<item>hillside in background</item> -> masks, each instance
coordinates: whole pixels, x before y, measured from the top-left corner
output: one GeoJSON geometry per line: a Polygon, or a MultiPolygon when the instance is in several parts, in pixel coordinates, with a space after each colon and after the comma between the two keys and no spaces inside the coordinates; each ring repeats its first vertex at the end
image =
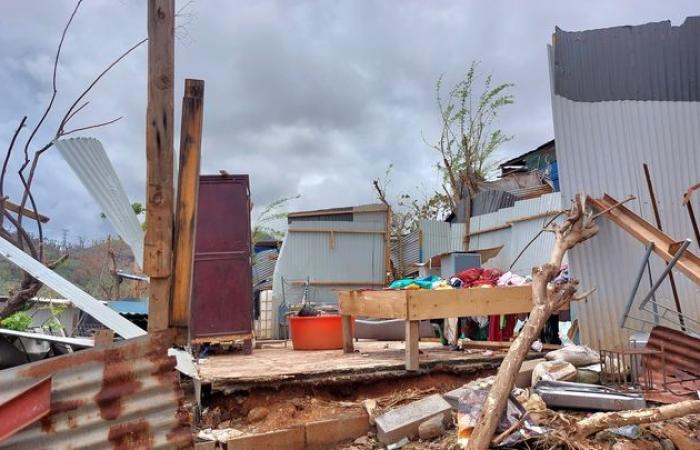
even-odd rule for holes
{"type": "MultiPolygon", "coordinates": [[[[131,250],[120,238],[77,244],[69,243],[65,244],[59,241],[47,241],[44,246],[47,260],[55,260],[64,254],[68,254],[68,259],[62,263],[56,271],[64,277],[98,299],[105,300],[121,298],[139,298],[147,296],[145,283],[125,280],[121,283],[117,293],[117,283],[112,271],[115,262],[117,269],[136,274],[142,274],[141,270],[136,266],[131,250]],[[109,251],[111,247],[114,257],[114,263],[109,251]]],[[[17,287],[22,275],[21,270],[6,260],[0,259],[0,296],[6,296],[9,290],[17,287]]],[[[61,298],[62,296],[45,287],[38,294],[42,297],[61,298]]]]}

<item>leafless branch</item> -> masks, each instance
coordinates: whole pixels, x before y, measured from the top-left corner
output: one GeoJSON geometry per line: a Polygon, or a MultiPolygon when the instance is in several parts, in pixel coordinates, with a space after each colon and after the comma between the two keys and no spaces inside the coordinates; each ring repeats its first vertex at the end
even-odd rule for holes
{"type": "Polygon", "coordinates": [[[2,172],[0,174],[0,197],[4,197],[4,182],[7,170],[8,165],[12,152],[14,145],[19,134],[21,130],[26,124],[27,116],[24,116],[20,122],[19,126],[18,126],[13,135],[6,153],[2,168],[2,172]]]}
{"type": "MultiPolygon", "coordinates": [[[[58,92],[57,87],[57,70],[63,43],[68,30],[83,0],[78,0],[63,30],[55,56],[53,64],[52,83],[52,94],[49,102],[43,114],[31,133],[25,144],[24,150],[25,158],[28,158],[28,150],[32,140],[42,125],[49,113],[53,105],[58,92]]],[[[24,202],[22,204],[24,207],[24,202]]]]}
{"type": "Polygon", "coordinates": [[[74,129],[72,130],[63,132],[62,136],[66,136],[72,133],[74,133],[80,131],[102,127],[116,122],[123,118],[123,116],[120,116],[116,118],[109,121],[104,122],[92,125],[74,129]]]}
{"type": "Polygon", "coordinates": [[[63,131],[68,122],[69,117],[78,104],[91,90],[102,78],[109,71],[124,58],[137,48],[149,40],[145,37],[123,53],[103,70],[90,84],[78,97],[70,107],[61,121],[57,131],[56,138],[60,137],[63,133],[63,131]]]}

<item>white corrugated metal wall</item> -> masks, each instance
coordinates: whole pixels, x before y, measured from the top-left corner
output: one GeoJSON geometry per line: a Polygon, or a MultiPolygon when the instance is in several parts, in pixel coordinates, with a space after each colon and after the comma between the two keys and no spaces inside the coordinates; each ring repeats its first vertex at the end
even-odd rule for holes
{"type": "MultiPolygon", "coordinates": [[[[691,184],[698,183],[700,160],[700,102],[640,101],[575,102],[553,94],[553,114],[562,196],[567,201],[580,191],[597,198],[605,192],[620,200],[631,194],[639,198],[628,207],[653,224],[654,219],[642,166],[645,162],[649,166],[663,226],[667,233],[679,240],[693,236],[686,210],[681,205],[682,194],[691,184]]],[[[628,337],[629,331],[619,328],[619,318],[630,292],[644,252],[644,246],[605,219],[599,219],[600,234],[571,251],[569,255],[572,275],[579,279],[584,287],[597,287],[598,291],[585,303],[580,305],[578,312],[583,342],[596,347],[622,344],[628,337]]],[[[678,271],[674,271],[684,313],[700,321],[700,291],[678,271]]],[[[659,298],[667,299],[666,305],[672,307],[673,302],[668,282],[664,282],[659,298]]],[[[652,255],[654,276],[658,276],[663,267],[658,258],[652,255]]],[[[639,290],[649,289],[645,279],[639,290]]],[[[632,310],[637,313],[638,300],[632,310]]],[[[694,243],[690,250],[698,251],[694,243]]],[[[552,62],[550,47],[550,67],[552,62]]]]}
{"type": "MultiPolygon", "coordinates": [[[[503,208],[495,212],[472,218],[470,225],[471,236],[469,250],[483,250],[503,247],[497,256],[484,262],[484,266],[506,271],[517,255],[561,207],[561,195],[555,192],[533,199],[517,201],[513,207],[503,208]]],[[[452,251],[462,251],[464,234],[466,225],[462,223],[452,224],[445,222],[422,220],[419,225],[419,230],[411,234],[404,239],[405,256],[404,260],[408,267],[418,262],[426,262],[433,256],[452,251]],[[420,249],[420,259],[418,252],[418,236],[422,236],[422,245],[420,249]]],[[[523,275],[530,274],[532,267],[546,261],[549,257],[553,243],[553,235],[546,233],[538,238],[523,254],[514,267],[513,272],[523,275]]],[[[392,257],[396,265],[398,260],[398,249],[394,248],[392,257]]]]}
{"type": "Polygon", "coordinates": [[[289,305],[300,303],[305,291],[307,300],[319,303],[333,303],[337,301],[336,290],[341,288],[358,289],[364,287],[379,287],[384,281],[385,212],[377,213],[355,213],[359,220],[351,222],[343,221],[303,221],[291,223],[280,251],[274,271],[273,282],[273,315],[277,321],[277,309],[283,300],[289,305]],[[310,229],[335,230],[334,239],[328,231],[314,232],[310,229]],[[342,231],[373,231],[377,233],[343,233],[342,231]],[[308,289],[303,285],[307,278],[310,283],[308,289]],[[313,285],[318,282],[324,285],[313,285]],[[302,229],[308,231],[294,231],[302,229]]]}

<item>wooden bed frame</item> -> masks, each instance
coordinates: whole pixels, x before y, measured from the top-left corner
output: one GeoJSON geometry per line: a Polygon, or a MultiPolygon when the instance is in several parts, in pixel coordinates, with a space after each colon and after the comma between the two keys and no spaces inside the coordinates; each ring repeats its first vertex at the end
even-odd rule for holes
{"type": "Polygon", "coordinates": [[[352,317],[362,317],[382,319],[402,319],[406,321],[406,370],[417,370],[419,366],[418,354],[419,322],[423,320],[486,315],[529,313],[533,307],[531,286],[519,286],[516,287],[480,288],[433,290],[359,290],[338,292],[339,310],[342,317],[343,335],[343,349],[347,354],[354,351],[351,323],[352,317]]]}

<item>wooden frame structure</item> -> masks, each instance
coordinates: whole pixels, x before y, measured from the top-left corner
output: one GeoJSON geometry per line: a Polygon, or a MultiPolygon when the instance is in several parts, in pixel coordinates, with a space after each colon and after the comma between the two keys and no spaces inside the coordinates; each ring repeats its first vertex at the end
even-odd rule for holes
{"type": "Polygon", "coordinates": [[[372,291],[368,290],[342,291],[338,293],[339,305],[343,328],[343,349],[347,354],[354,351],[351,323],[353,317],[363,317],[383,319],[402,319],[406,321],[406,370],[417,370],[419,366],[418,353],[419,324],[421,320],[488,315],[530,313],[533,307],[531,286],[518,286],[516,287],[481,288],[434,290],[390,290],[372,291]]]}

